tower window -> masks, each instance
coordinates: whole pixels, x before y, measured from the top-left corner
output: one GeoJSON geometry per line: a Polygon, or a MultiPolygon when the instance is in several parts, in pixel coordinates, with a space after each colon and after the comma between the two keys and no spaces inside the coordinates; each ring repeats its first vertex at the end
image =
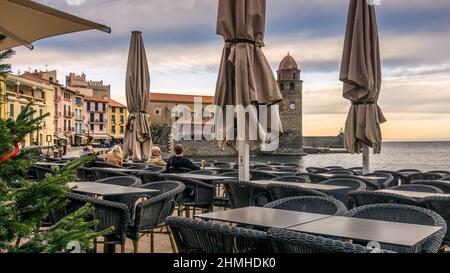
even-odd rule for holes
{"type": "Polygon", "coordinates": [[[294,71],[293,75],[293,79],[296,80],[296,73],[294,71]]]}
{"type": "Polygon", "coordinates": [[[280,84],[280,90],[283,91],[284,91],[284,84],[282,84],[284,83],[280,84]]]}
{"type": "Polygon", "coordinates": [[[290,83],[289,86],[289,90],[295,90],[295,83],[290,83]]]}

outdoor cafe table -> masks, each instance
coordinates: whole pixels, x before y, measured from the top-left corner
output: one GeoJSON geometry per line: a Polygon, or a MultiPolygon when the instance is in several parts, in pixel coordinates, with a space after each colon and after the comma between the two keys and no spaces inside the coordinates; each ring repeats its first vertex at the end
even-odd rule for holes
{"type": "Polygon", "coordinates": [[[350,187],[344,186],[327,185],[310,183],[289,182],[282,181],[264,180],[253,180],[252,183],[263,185],[275,184],[279,184],[292,186],[296,186],[308,189],[320,190],[327,191],[338,190],[343,189],[347,189],[350,187]]]}
{"type": "Polygon", "coordinates": [[[330,217],[330,215],[325,215],[312,213],[292,211],[258,207],[246,207],[242,208],[220,211],[200,215],[196,215],[193,217],[207,220],[212,220],[254,226],[266,228],[284,228],[330,217]]]}
{"type": "Polygon", "coordinates": [[[109,171],[122,172],[122,173],[133,174],[137,173],[141,171],[143,171],[143,169],[137,169],[121,168],[104,168],[102,167],[101,169],[109,171]]]}
{"type": "Polygon", "coordinates": [[[92,194],[98,196],[109,196],[129,194],[146,193],[154,192],[158,192],[158,190],[149,189],[133,187],[128,187],[110,184],[99,183],[91,182],[73,182],[68,184],[69,188],[74,192],[92,194]]]}
{"type": "Polygon", "coordinates": [[[43,161],[39,161],[33,164],[36,164],[34,165],[43,166],[50,166],[48,167],[55,166],[59,166],[61,167],[66,165],[70,162],[51,162],[43,161]]]}
{"type": "Polygon", "coordinates": [[[204,181],[210,181],[215,183],[216,181],[220,181],[232,179],[236,179],[232,177],[219,176],[215,175],[194,174],[188,173],[178,173],[174,175],[176,175],[184,178],[193,179],[204,181]]]}
{"type": "Polygon", "coordinates": [[[307,233],[316,235],[336,237],[346,239],[366,241],[366,242],[375,241],[375,242],[407,247],[413,247],[417,244],[440,230],[443,227],[421,225],[395,222],[356,218],[337,216],[330,217],[321,219],[307,223],[289,227],[287,229],[294,231],[307,233]]]}
{"type": "Polygon", "coordinates": [[[282,175],[286,175],[286,176],[290,175],[294,175],[294,172],[281,171],[267,170],[258,170],[259,172],[268,173],[266,174],[282,175]]]}
{"type": "MultiPolygon", "coordinates": [[[[365,176],[355,175],[355,177],[361,178],[369,180],[373,180],[377,181],[378,180],[383,180],[387,178],[380,176],[365,176]]],[[[322,174],[324,173],[320,174],[319,175],[331,178],[338,177],[341,175],[337,174],[322,174]]]]}
{"type": "Polygon", "coordinates": [[[383,190],[378,190],[378,192],[382,192],[395,194],[404,196],[412,198],[419,199],[427,197],[450,197],[450,194],[436,193],[425,192],[409,191],[393,190],[385,189],[383,190]]]}

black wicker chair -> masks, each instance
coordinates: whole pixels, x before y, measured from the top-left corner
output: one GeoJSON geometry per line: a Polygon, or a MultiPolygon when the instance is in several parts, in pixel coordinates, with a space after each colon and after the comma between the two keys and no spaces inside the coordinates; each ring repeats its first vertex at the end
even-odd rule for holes
{"type": "MultiPolygon", "coordinates": [[[[427,208],[435,212],[441,216],[446,222],[447,224],[447,228],[450,224],[450,199],[449,197],[441,196],[435,196],[431,197],[426,197],[421,200],[422,204],[427,208]]],[[[450,245],[450,231],[448,228],[446,234],[445,232],[444,242],[446,245],[450,245]]]]}
{"type": "Polygon", "coordinates": [[[361,167],[351,167],[347,169],[354,171],[357,175],[362,175],[363,173],[363,168],[361,167]]]}
{"type": "Polygon", "coordinates": [[[257,170],[251,170],[250,173],[251,179],[254,180],[271,180],[277,177],[276,175],[270,173],[264,172],[257,170]]]}
{"type": "MultiPolygon", "coordinates": [[[[139,178],[132,176],[119,176],[117,177],[111,177],[103,179],[97,180],[94,182],[99,183],[117,185],[121,186],[130,187],[139,187],[143,184],[139,178]]],[[[124,195],[105,196],[104,199],[110,201],[124,204],[128,207],[131,218],[134,216],[134,209],[136,200],[140,197],[141,194],[122,194],[124,195]]]]}
{"type": "Polygon", "coordinates": [[[420,203],[417,201],[415,199],[400,195],[391,193],[374,191],[351,191],[349,195],[351,202],[355,207],[359,207],[367,205],[378,204],[400,204],[407,205],[420,206],[420,203]]]}
{"type": "Polygon", "coordinates": [[[325,168],[329,170],[336,169],[344,169],[344,167],[340,166],[326,166],[325,168]]]}
{"type": "Polygon", "coordinates": [[[316,167],[307,167],[306,170],[309,173],[315,173],[317,174],[324,173],[328,172],[328,169],[324,168],[316,167]]]}
{"type": "Polygon", "coordinates": [[[444,193],[449,194],[450,194],[450,182],[448,181],[444,181],[438,180],[434,181],[428,180],[417,180],[412,182],[414,183],[412,184],[417,184],[428,185],[436,187],[442,190],[444,193]]]}
{"type": "Polygon", "coordinates": [[[77,170],[77,176],[79,181],[86,182],[94,182],[96,179],[95,173],[91,168],[83,167],[79,167],[77,170]]]}
{"type": "Polygon", "coordinates": [[[43,180],[46,176],[48,174],[53,174],[54,172],[55,171],[51,168],[44,167],[42,166],[34,165],[33,168],[34,168],[34,172],[36,177],[36,180],[39,181],[43,180]]]}
{"type": "Polygon", "coordinates": [[[338,240],[297,232],[292,231],[285,229],[272,228],[267,231],[267,235],[272,244],[275,253],[348,253],[370,253],[367,247],[338,240]]]}
{"type": "Polygon", "coordinates": [[[390,174],[394,177],[394,181],[392,185],[392,186],[408,184],[407,175],[398,172],[386,170],[378,170],[373,173],[386,173],[390,174]],[[396,183],[397,181],[397,185],[396,183]]]}
{"type": "Polygon", "coordinates": [[[212,163],[213,166],[220,167],[224,166],[228,167],[232,167],[232,164],[231,164],[227,162],[216,162],[212,163]]]}
{"type": "Polygon", "coordinates": [[[270,245],[265,232],[249,229],[214,223],[207,221],[177,217],[169,217],[166,222],[170,228],[175,239],[177,247],[179,253],[255,253],[266,253],[270,250],[270,245]]]}
{"type": "Polygon", "coordinates": [[[98,161],[98,160],[94,162],[92,167],[101,168],[121,168],[121,167],[117,165],[111,164],[101,161],[98,161]]]}
{"type": "Polygon", "coordinates": [[[437,174],[441,175],[443,177],[449,176],[450,174],[450,172],[449,171],[439,170],[434,170],[432,171],[427,172],[425,173],[437,174]]]}
{"type": "MultiPolygon", "coordinates": [[[[162,174],[162,176],[165,180],[182,182],[185,186],[181,202],[183,206],[186,213],[186,217],[190,218],[190,211],[191,207],[195,216],[196,209],[200,209],[205,210],[208,212],[212,212],[213,210],[215,190],[215,186],[210,184],[199,181],[194,179],[190,179],[179,176],[175,174],[162,174]]],[[[179,209],[179,216],[181,212],[179,209]]]]}
{"type": "Polygon", "coordinates": [[[404,173],[414,173],[412,172],[420,173],[421,171],[417,169],[399,169],[401,170],[397,170],[397,172],[404,173]]]}
{"type": "Polygon", "coordinates": [[[217,175],[217,172],[212,170],[198,170],[189,172],[190,174],[194,174],[209,175],[217,175]]]}
{"type": "Polygon", "coordinates": [[[333,176],[333,179],[350,179],[357,180],[365,184],[368,191],[372,191],[381,189],[380,188],[379,185],[375,182],[367,179],[360,176],[348,176],[340,175],[337,175],[333,176]]]}
{"type": "Polygon", "coordinates": [[[329,178],[325,176],[319,175],[321,174],[309,173],[298,172],[294,175],[296,176],[304,178],[307,182],[314,183],[318,183],[329,180],[329,178]]]}
{"type": "Polygon", "coordinates": [[[444,192],[440,189],[436,187],[428,185],[414,184],[405,184],[407,185],[402,185],[389,188],[390,190],[409,191],[423,192],[436,193],[442,193],[444,192]]]}
{"type": "Polygon", "coordinates": [[[158,173],[163,172],[165,171],[165,167],[163,166],[148,166],[141,171],[144,171],[153,172],[158,173]]]}
{"type": "Polygon", "coordinates": [[[365,176],[368,177],[380,177],[380,179],[376,181],[372,181],[377,184],[380,189],[384,189],[389,188],[393,186],[396,186],[398,182],[397,182],[392,174],[386,173],[366,173],[368,174],[364,174],[363,177],[365,176]]]}
{"type": "Polygon", "coordinates": [[[164,179],[160,177],[160,172],[155,172],[149,171],[143,170],[145,171],[141,171],[135,175],[141,179],[141,180],[143,184],[147,184],[157,182],[164,180],[164,179]]]}
{"type": "Polygon", "coordinates": [[[334,198],[330,197],[316,196],[301,196],[299,197],[291,197],[277,200],[267,204],[263,207],[285,210],[304,212],[331,215],[340,215],[348,211],[344,204],[334,198]]]}
{"type": "Polygon", "coordinates": [[[342,175],[351,176],[356,175],[356,173],[354,171],[346,169],[335,169],[333,170],[327,171],[326,174],[342,175]]]}
{"type": "Polygon", "coordinates": [[[262,167],[254,168],[251,170],[262,171],[273,171],[275,168],[271,166],[265,166],[267,167],[262,167]]]}
{"type": "Polygon", "coordinates": [[[122,166],[124,168],[135,169],[142,170],[146,168],[147,166],[147,164],[145,163],[123,163],[122,166]]]}
{"type": "Polygon", "coordinates": [[[418,180],[439,180],[444,177],[443,176],[439,174],[435,173],[416,173],[408,175],[407,179],[410,184],[418,180]]]}
{"type": "Polygon", "coordinates": [[[96,231],[102,231],[111,227],[115,229],[105,237],[103,242],[96,241],[95,243],[104,243],[106,246],[119,244],[121,247],[121,253],[125,252],[126,232],[129,219],[129,211],[126,205],[124,204],[103,200],[96,199],[88,196],[73,193],[68,196],[69,204],[65,207],[66,215],[77,210],[81,207],[88,203],[92,204],[95,209],[95,211],[92,219],[86,219],[89,220],[97,220],[98,224],[94,227],[96,231]]]}
{"type": "Polygon", "coordinates": [[[153,197],[137,204],[134,220],[128,227],[127,232],[127,237],[133,241],[134,252],[137,253],[139,248],[139,242],[140,238],[150,233],[150,252],[154,253],[154,233],[161,233],[168,234],[173,251],[175,252],[175,244],[169,229],[166,226],[165,220],[173,214],[177,203],[176,199],[183,191],[185,187],[181,182],[170,181],[170,184],[176,183],[177,187],[176,188],[153,197]],[[155,229],[166,227],[166,231],[155,231],[155,229]]]}
{"type": "Polygon", "coordinates": [[[350,203],[349,193],[352,191],[366,191],[367,188],[365,183],[361,182],[360,180],[349,178],[334,178],[336,179],[331,179],[327,181],[326,181],[319,183],[325,185],[340,186],[344,186],[348,188],[332,190],[327,191],[327,193],[343,203],[346,207],[351,208],[352,206],[351,201],[350,203]]]}
{"type": "Polygon", "coordinates": [[[192,169],[181,167],[176,168],[172,167],[169,167],[166,171],[166,173],[187,173],[193,171],[192,169]]]}
{"type": "Polygon", "coordinates": [[[95,173],[96,180],[98,180],[113,177],[125,176],[129,176],[128,174],[116,171],[110,170],[109,170],[102,168],[95,167],[90,169],[95,173]]]}
{"type": "Polygon", "coordinates": [[[271,203],[270,194],[266,186],[250,182],[244,181],[230,180],[232,181],[224,181],[223,184],[225,188],[226,194],[229,197],[232,208],[238,208],[252,206],[257,206],[261,207],[270,202],[271,203]]]}
{"type": "Polygon", "coordinates": [[[433,211],[423,208],[415,206],[394,204],[376,204],[360,207],[349,211],[344,215],[351,217],[387,221],[424,225],[438,226],[443,228],[443,229],[424,240],[413,248],[403,247],[386,244],[381,244],[382,249],[386,249],[401,253],[408,253],[412,252],[417,253],[436,253],[439,249],[447,229],[447,225],[443,218],[433,211]]]}
{"type": "Polygon", "coordinates": [[[304,183],[310,183],[304,177],[294,176],[281,176],[283,177],[278,177],[274,179],[271,180],[275,181],[291,182],[304,183]]]}
{"type": "Polygon", "coordinates": [[[289,167],[299,168],[301,166],[297,163],[286,163],[282,166],[289,167]]]}
{"type": "Polygon", "coordinates": [[[303,188],[299,186],[283,184],[275,183],[273,184],[268,184],[267,187],[271,197],[271,200],[275,201],[281,199],[290,197],[307,196],[323,196],[325,197],[330,196],[322,192],[313,189],[309,189],[303,188]]]}

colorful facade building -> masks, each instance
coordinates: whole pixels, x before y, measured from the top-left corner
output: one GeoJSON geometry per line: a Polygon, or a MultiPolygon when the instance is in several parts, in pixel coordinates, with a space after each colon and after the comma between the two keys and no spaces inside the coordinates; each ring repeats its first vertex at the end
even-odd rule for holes
{"type": "Polygon", "coordinates": [[[95,143],[108,143],[111,141],[111,137],[109,135],[108,118],[109,98],[105,96],[106,97],[84,96],[85,108],[84,122],[85,126],[85,132],[89,140],[95,143]]]}
{"type": "Polygon", "coordinates": [[[85,115],[85,108],[84,95],[77,93],[75,96],[74,106],[74,110],[75,128],[74,126],[75,132],[75,145],[78,146],[82,145],[86,145],[88,139],[86,135],[85,136],[85,131],[86,127],[84,123],[85,115]]]}
{"type": "Polygon", "coordinates": [[[44,121],[43,128],[32,133],[27,137],[24,146],[38,145],[42,146],[47,144],[47,140],[51,140],[55,131],[54,120],[54,104],[52,103],[54,100],[54,89],[51,83],[37,79],[28,75],[23,75],[19,76],[8,74],[6,78],[5,105],[6,104],[7,117],[17,118],[17,117],[20,112],[29,102],[33,102],[32,108],[37,111],[37,115],[44,115],[50,112],[50,116],[46,117],[44,121]]]}
{"type": "Polygon", "coordinates": [[[109,133],[112,138],[115,142],[123,142],[125,128],[128,116],[127,106],[124,105],[116,101],[111,99],[109,102],[109,133]]]}
{"type": "Polygon", "coordinates": [[[7,110],[6,103],[6,76],[0,75],[0,118],[4,119],[7,117],[6,112],[7,114],[6,108],[7,110]]]}

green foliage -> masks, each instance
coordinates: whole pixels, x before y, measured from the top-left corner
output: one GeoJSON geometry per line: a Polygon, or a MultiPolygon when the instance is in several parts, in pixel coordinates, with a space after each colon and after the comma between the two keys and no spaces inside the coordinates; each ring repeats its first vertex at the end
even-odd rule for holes
{"type": "MultiPolygon", "coordinates": [[[[8,251],[13,252],[59,252],[64,251],[67,243],[71,241],[78,241],[84,249],[88,249],[90,240],[104,233],[97,233],[92,230],[96,222],[86,221],[93,212],[93,208],[89,206],[84,207],[63,219],[53,227],[43,232],[35,233],[45,219],[53,212],[61,210],[65,205],[66,198],[70,191],[66,184],[76,179],[75,172],[81,166],[95,160],[95,156],[81,158],[61,168],[55,167],[53,175],[48,175],[38,183],[27,180],[28,171],[36,159],[36,155],[40,152],[39,149],[25,149],[19,155],[7,161],[0,164],[0,252],[8,251]],[[26,238],[27,243],[15,246],[14,241],[19,241],[26,238]]],[[[0,151],[11,151],[14,143],[21,143],[29,133],[38,129],[45,116],[36,118],[32,117],[35,111],[31,110],[31,103],[19,115],[16,120],[9,119],[5,120],[0,119],[0,151]]]]}
{"type": "Polygon", "coordinates": [[[156,124],[156,123],[151,125],[151,130],[152,142],[155,144],[161,144],[161,140],[163,132],[165,125],[156,124]]]}
{"type": "MultiPolygon", "coordinates": [[[[13,50],[9,49],[8,50],[2,51],[0,51],[0,75],[5,75],[10,72],[11,68],[11,65],[2,63],[2,61],[11,57],[16,53],[13,50]]],[[[6,38],[5,36],[0,34],[0,42],[6,38]]]]}

